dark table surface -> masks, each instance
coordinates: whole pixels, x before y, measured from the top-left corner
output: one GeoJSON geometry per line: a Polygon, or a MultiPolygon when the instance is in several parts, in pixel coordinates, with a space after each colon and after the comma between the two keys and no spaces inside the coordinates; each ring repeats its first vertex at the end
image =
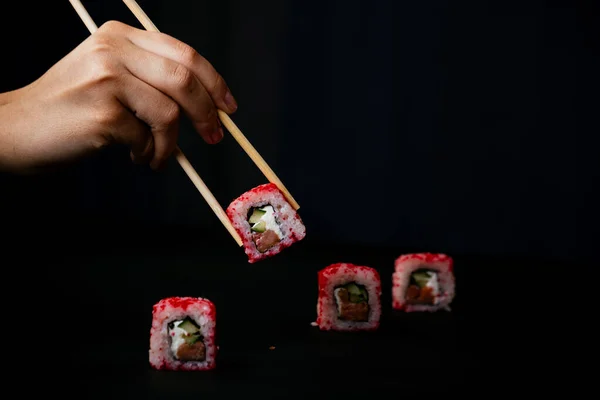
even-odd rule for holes
{"type": "Polygon", "coordinates": [[[4,262],[3,296],[5,304],[5,336],[11,326],[5,353],[13,359],[13,374],[37,377],[29,390],[87,397],[204,398],[208,393],[221,399],[255,394],[265,399],[295,395],[330,399],[334,393],[358,399],[373,394],[461,394],[529,387],[537,392],[554,391],[557,384],[568,382],[565,372],[574,370],[561,359],[590,344],[582,324],[577,342],[569,342],[559,331],[578,319],[564,309],[564,277],[577,268],[567,262],[534,258],[450,254],[455,258],[456,296],[451,312],[405,314],[391,310],[391,276],[394,258],[403,253],[438,249],[414,249],[314,242],[309,237],[275,257],[249,265],[242,249],[221,231],[206,239],[193,230],[180,229],[160,230],[120,227],[117,234],[90,233],[69,228],[70,236],[53,234],[55,226],[43,231],[23,233],[5,243],[5,253],[16,257],[4,262]],[[152,304],[167,296],[198,296],[210,298],[217,306],[217,338],[220,349],[216,370],[207,372],[153,371],[147,363],[152,304]],[[381,274],[383,287],[381,328],[377,332],[361,333],[322,332],[310,324],[316,319],[317,271],[333,262],[348,262],[375,267],[381,274]]]}

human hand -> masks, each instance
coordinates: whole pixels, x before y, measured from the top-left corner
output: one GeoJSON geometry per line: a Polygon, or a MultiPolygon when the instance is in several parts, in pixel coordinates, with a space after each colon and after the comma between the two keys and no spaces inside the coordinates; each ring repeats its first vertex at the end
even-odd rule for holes
{"type": "Polygon", "coordinates": [[[238,107],[224,80],[208,61],[188,45],[164,33],[144,31],[115,21],[104,23],[98,30],[31,84],[0,97],[0,167],[15,170],[29,170],[74,160],[91,154],[114,143],[124,144],[130,148],[132,160],[139,163],[149,163],[152,169],[160,169],[176,147],[180,114],[185,114],[205,141],[212,144],[222,140],[223,131],[216,112],[217,108],[232,114],[238,107]]]}

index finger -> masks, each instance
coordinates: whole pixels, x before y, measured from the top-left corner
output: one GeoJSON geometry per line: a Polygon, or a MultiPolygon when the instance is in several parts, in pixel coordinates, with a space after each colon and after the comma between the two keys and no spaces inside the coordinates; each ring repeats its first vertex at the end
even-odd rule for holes
{"type": "Polygon", "coordinates": [[[223,132],[219,125],[218,118],[214,103],[205,89],[193,72],[183,65],[172,60],[140,48],[129,41],[125,41],[126,45],[122,48],[124,55],[122,61],[127,71],[141,80],[154,87],[170,97],[180,105],[190,119],[196,129],[207,143],[217,143],[223,138],[223,132]]]}
{"type": "Polygon", "coordinates": [[[185,66],[194,73],[211,97],[216,106],[220,109],[228,113],[234,113],[237,109],[237,103],[225,81],[208,60],[201,55],[192,47],[164,33],[148,31],[133,28],[126,33],[126,37],[137,46],[151,52],[172,60],[185,66]]]}

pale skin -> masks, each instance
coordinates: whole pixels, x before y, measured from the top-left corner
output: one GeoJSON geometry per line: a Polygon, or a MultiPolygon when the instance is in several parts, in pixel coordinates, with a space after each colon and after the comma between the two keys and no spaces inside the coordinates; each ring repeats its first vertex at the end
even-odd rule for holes
{"type": "Polygon", "coordinates": [[[0,170],[26,173],[75,161],[93,154],[115,143],[128,146],[132,160],[137,163],[147,163],[154,170],[162,168],[177,145],[180,116],[188,117],[199,134],[209,144],[218,143],[223,137],[223,130],[217,117],[217,108],[229,114],[237,110],[237,104],[223,78],[208,61],[190,46],[164,33],[144,31],[113,20],[101,26],[98,30],[31,84],[13,91],[0,94],[0,170]]]}

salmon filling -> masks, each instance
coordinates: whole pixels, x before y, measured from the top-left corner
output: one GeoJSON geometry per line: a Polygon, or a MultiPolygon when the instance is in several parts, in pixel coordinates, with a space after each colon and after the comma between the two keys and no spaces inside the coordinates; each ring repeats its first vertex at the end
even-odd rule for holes
{"type": "Polygon", "coordinates": [[[264,253],[279,243],[284,238],[276,218],[274,208],[268,204],[260,207],[255,207],[250,210],[248,220],[252,234],[252,238],[259,252],[264,253]]]}
{"type": "Polygon", "coordinates": [[[206,349],[199,326],[190,318],[186,317],[185,319],[171,322],[168,325],[168,332],[171,344],[170,346],[173,357],[181,361],[204,361],[206,358],[206,349]]]}
{"type": "Polygon", "coordinates": [[[369,311],[368,294],[364,286],[352,282],[345,285],[336,287],[334,291],[334,294],[336,301],[338,317],[341,320],[364,322],[368,321],[369,311]]]}
{"type": "Polygon", "coordinates": [[[438,298],[440,291],[437,273],[430,270],[420,269],[413,272],[410,277],[410,281],[406,291],[406,300],[407,304],[420,305],[433,305],[437,304],[438,298]]]}

